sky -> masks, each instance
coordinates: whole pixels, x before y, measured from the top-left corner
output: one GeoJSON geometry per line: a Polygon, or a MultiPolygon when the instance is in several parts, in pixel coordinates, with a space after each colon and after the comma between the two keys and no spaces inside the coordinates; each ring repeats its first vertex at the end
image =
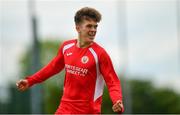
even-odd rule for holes
{"type": "MultiPolygon", "coordinates": [[[[58,40],[66,40],[76,38],[77,34],[75,30],[73,19],[75,12],[80,8],[86,6],[93,7],[100,11],[103,17],[101,22],[99,23],[98,32],[95,40],[106,49],[110,56],[115,67],[115,70],[128,74],[127,78],[144,79],[151,80],[157,86],[162,87],[160,86],[171,87],[180,93],[180,82],[179,78],[180,74],[179,50],[180,48],[178,44],[177,7],[177,0],[98,0],[46,0],[35,0],[36,6],[35,10],[38,21],[38,35],[42,40],[46,40],[48,38],[58,38],[58,40]]],[[[20,78],[20,69],[19,60],[22,55],[31,44],[31,29],[28,2],[28,0],[0,0],[0,32],[1,36],[0,43],[0,87],[7,87],[9,80],[14,82],[20,78]]]]}

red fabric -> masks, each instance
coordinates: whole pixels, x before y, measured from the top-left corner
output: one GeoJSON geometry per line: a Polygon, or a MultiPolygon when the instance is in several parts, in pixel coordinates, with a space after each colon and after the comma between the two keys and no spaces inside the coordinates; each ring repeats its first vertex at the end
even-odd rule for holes
{"type": "Polygon", "coordinates": [[[60,105],[56,112],[57,113],[100,113],[101,109],[102,96],[101,89],[102,89],[99,84],[97,84],[104,79],[106,83],[113,103],[114,103],[118,100],[122,100],[122,94],[121,90],[120,81],[117,76],[115,72],[111,61],[109,56],[104,49],[94,42],[92,45],[86,48],[78,48],[76,45],[77,40],[70,40],[65,42],[64,42],[59,49],[57,56],[46,66],[36,73],[34,75],[27,77],[30,86],[35,85],[33,84],[39,83],[45,80],[59,72],[64,68],[65,68],[66,74],[65,72],[64,90],[63,97],[62,97],[60,105]],[[100,78],[100,73],[103,77],[103,79],[99,79],[99,82],[97,83],[96,83],[98,78],[100,78]],[[96,58],[97,55],[97,60],[96,58]],[[99,74],[98,72],[99,69],[99,74]]]}

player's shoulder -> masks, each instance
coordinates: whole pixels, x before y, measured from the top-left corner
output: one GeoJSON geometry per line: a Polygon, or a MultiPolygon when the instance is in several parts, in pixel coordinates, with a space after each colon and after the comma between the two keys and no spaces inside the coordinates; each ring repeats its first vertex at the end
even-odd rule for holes
{"type": "Polygon", "coordinates": [[[70,44],[75,44],[76,43],[76,39],[69,39],[71,40],[67,40],[63,42],[63,44],[64,46],[70,44]]]}
{"type": "Polygon", "coordinates": [[[94,42],[93,47],[94,51],[97,55],[100,60],[105,59],[110,59],[110,57],[106,50],[105,49],[105,48],[98,44],[94,42]]]}
{"type": "Polygon", "coordinates": [[[94,52],[97,52],[99,54],[107,53],[106,52],[106,51],[102,46],[95,42],[94,43],[92,48],[96,51],[94,52]]]}
{"type": "Polygon", "coordinates": [[[66,49],[75,45],[76,41],[76,39],[70,39],[72,40],[67,40],[60,43],[60,48],[59,49],[64,51],[66,49]]]}

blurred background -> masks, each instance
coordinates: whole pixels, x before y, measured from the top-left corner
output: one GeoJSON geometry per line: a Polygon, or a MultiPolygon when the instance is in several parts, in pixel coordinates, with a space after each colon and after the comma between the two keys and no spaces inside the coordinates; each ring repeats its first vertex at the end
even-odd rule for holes
{"type": "MultiPolygon", "coordinates": [[[[24,114],[33,113],[54,113],[59,104],[62,94],[64,75],[64,71],[42,83],[32,87],[29,91],[21,92],[17,91],[15,84],[17,80],[31,75],[49,62],[57,53],[59,45],[65,40],[76,38],[77,35],[74,24],[74,16],[76,11],[81,8],[87,6],[95,8],[102,13],[102,20],[99,25],[97,35],[95,41],[105,48],[112,60],[114,67],[120,78],[124,97],[125,113],[180,113],[180,0],[0,0],[0,113],[20,113],[24,114]]],[[[113,113],[111,109],[112,105],[107,88],[105,87],[103,98],[102,113],[113,113]]]]}

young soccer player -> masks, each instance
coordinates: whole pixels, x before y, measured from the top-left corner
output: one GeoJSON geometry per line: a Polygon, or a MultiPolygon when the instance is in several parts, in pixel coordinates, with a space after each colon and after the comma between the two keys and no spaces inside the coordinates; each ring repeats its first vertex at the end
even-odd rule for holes
{"type": "Polygon", "coordinates": [[[106,51],[94,41],[97,30],[98,24],[101,19],[101,15],[95,8],[84,7],[76,12],[74,19],[76,28],[78,35],[77,39],[74,39],[66,41],[60,46],[57,56],[48,64],[40,70],[34,74],[24,79],[20,80],[16,83],[17,87],[21,92],[29,88],[33,85],[44,81],[50,77],[60,72],[65,67],[65,74],[64,89],[62,98],[59,106],[55,114],[96,114],[101,113],[101,107],[104,83],[107,85],[111,99],[113,103],[113,107],[112,108],[114,112],[123,113],[124,109],[122,101],[122,95],[120,81],[117,76],[114,69],[110,58],[106,51]]]}

